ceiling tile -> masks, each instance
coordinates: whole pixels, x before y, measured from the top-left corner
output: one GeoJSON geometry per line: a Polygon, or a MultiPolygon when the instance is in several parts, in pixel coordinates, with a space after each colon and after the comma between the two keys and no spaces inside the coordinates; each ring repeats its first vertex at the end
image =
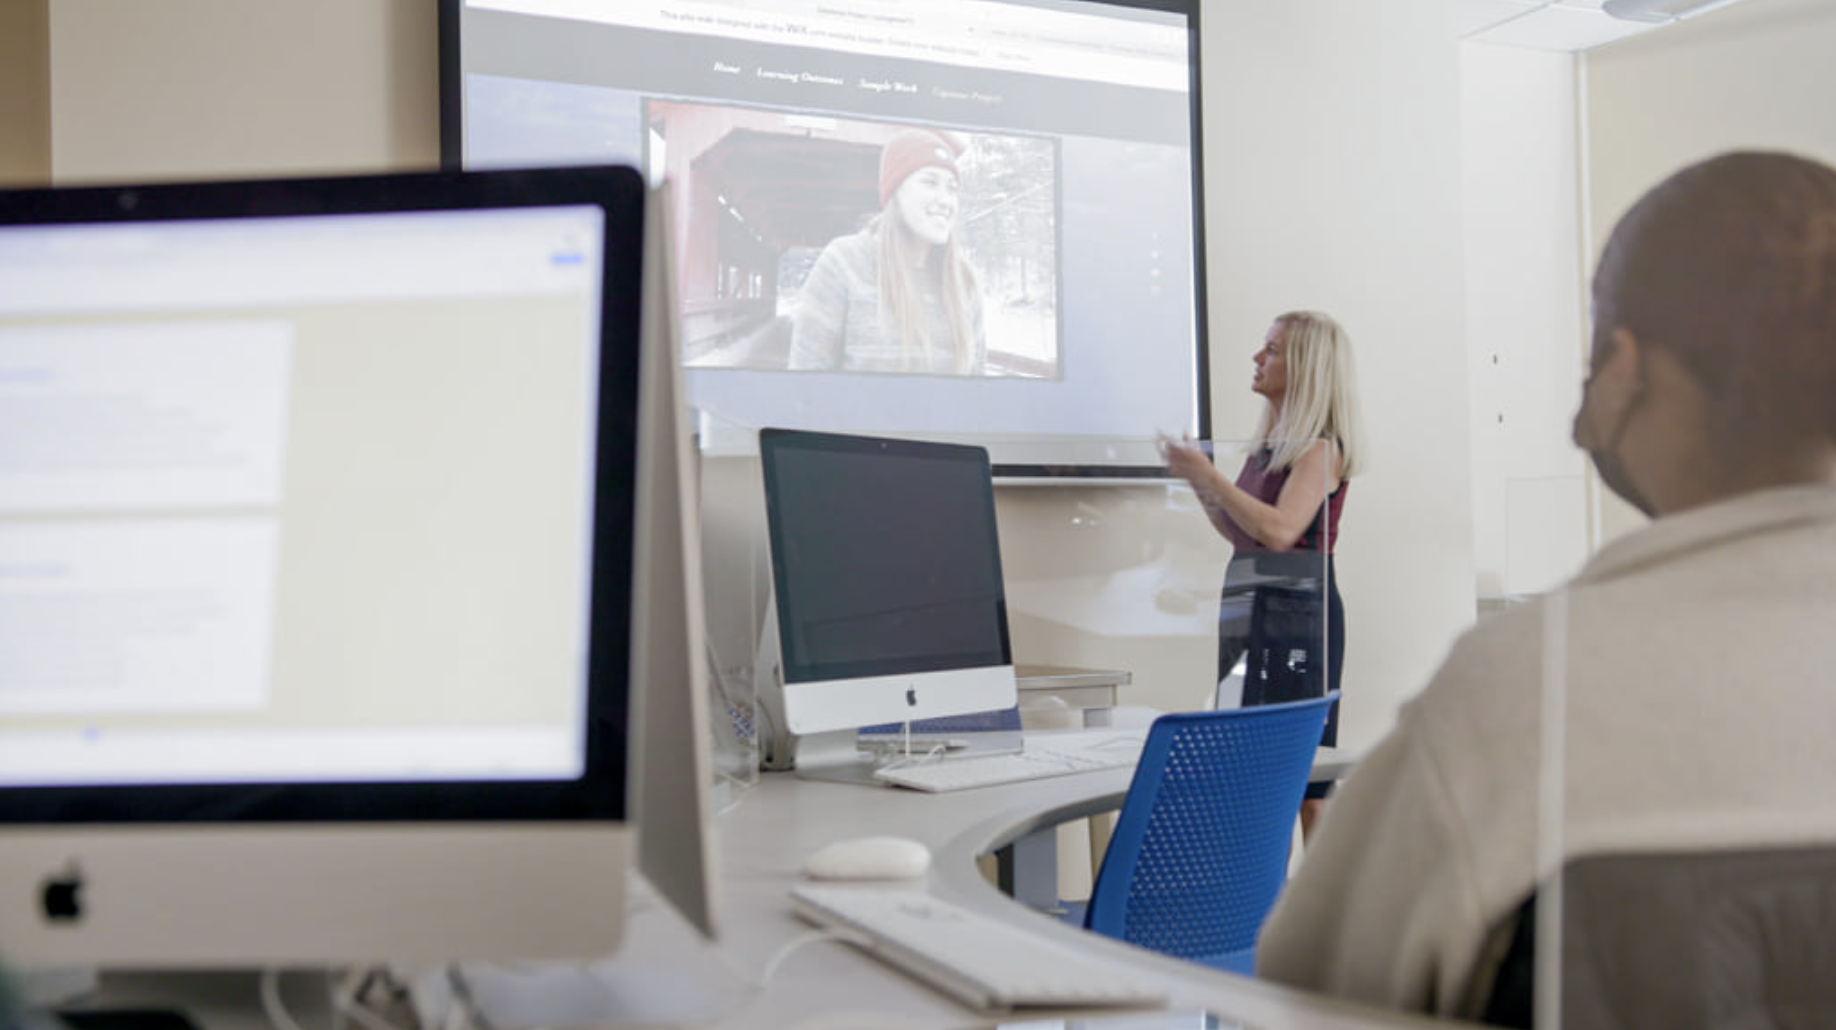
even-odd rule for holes
{"type": "Polygon", "coordinates": [[[1460,0],[1457,11],[1458,31],[1461,37],[1468,38],[1511,19],[1523,16],[1545,6],[1544,0],[1460,0]]]}
{"type": "Polygon", "coordinates": [[[1647,31],[1653,27],[1649,24],[1615,19],[1597,10],[1582,9],[1564,4],[1555,4],[1464,38],[1471,41],[1557,51],[1574,51],[1583,50],[1647,31]]]}

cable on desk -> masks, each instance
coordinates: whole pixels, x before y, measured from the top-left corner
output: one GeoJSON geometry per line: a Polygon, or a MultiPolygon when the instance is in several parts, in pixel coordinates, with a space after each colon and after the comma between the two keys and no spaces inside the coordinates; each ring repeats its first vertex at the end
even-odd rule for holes
{"type": "Polygon", "coordinates": [[[280,970],[275,967],[267,967],[262,972],[259,984],[259,993],[264,1013],[271,1024],[278,1030],[304,1030],[288,1011],[281,997],[279,987],[280,970]]]}
{"type": "Polygon", "coordinates": [[[455,963],[445,966],[446,978],[455,998],[458,1002],[458,1010],[464,1014],[466,1025],[475,1030],[497,1030],[492,1022],[483,1012],[459,964],[455,963]]]}
{"type": "Polygon", "coordinates": [[[411,1000],[402,986],[385,967],[374,967],[366,969],[351,969],[345,974],[342,986],[328,986],[332,1012],[360,1024],[366,1030],[408,1030],[395,1022],[380,1015],[367,996],[374,990],[380,989],[385,992],[384,1004],[391,1010],[405,1010],[412,1012],[411,1000]]]}
{"type": "MultiPolygon", "coordinates": [[[[816,1013],[785,1026],[780,1030],[858,1030],[866,1025],[880,1030],[924,1030],[932,1024],[883,1010],[836,1010],[816,1013]]],[[[871,942],[866,936],[856,932],[834,928],[809,930],[786,943],[765,964],[755,988],[761,994],[783,962],[796,952],[812,944],[833,940],[870,947],[871,942]]]]}
{"type": "Polygon", "coordinates": [[[837,940],[869,947],[871,943],[864,935],[844,930],[830,928],[807,931],[783,945],[766,963],[755,986],[762,990],[768,984],[781,964],[797,951],[811,944],[829,940],[837,940]]]}
{"type": "Polygon", "coordinates": [[[944,757],[948,749],[946,744],[937,744],[921,755],[912,755],[909,740],[904,749],[904,756],[886,763],[882,768],[887,769],[895,769],[911,765],[924,765],[939,760],[944,757]]]}
{"type": "MultiPolygon", "coordinates": [[[[367,1005],[362,996],[379,984],[391,989],[391,1003],[401,1000],[399,985],[385,969],[349,969],[344,975],[342,985],[334,983],[332,971],[326,971],[326,985],[329,1008],[337,1019],[337,1026],[342,1027],[346,1018],[360,1025],[366,1030],[410,1030],[380,1016],[367,1005]]],[[[260,1000],[266,1017],[276,1030],[305,1030],[288,1009],[281,994],[279,981],[283,971],[275,967],[267,967],[262,972],[259,985],[260,1000]]]]}

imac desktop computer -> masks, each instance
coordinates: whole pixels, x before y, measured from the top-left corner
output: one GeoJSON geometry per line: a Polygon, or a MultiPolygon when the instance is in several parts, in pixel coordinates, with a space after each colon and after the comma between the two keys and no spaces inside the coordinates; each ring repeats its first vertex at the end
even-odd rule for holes
{"type": "Polygon", "coordinates": [[[1010,709],[1017,705],[989,455],[974,445],[767,428],[758,434],[773,592],[762,637],[764,697],[773,731],[767,763],[812,777],[872,782],[876,751],[858,746],[859,728],[1010,709]]]}
{"type": "Polygon", "coordinates": [[[641,851],[663,894],[710,934],[708,785],[695,516],[667,290],[654,192],[629,168],[584,168],[0,192],[0,961],[15,968],[236,969],[607,956],[621,940],[628,875],[641,851]],[[633,819],[674,809],[639,849],[633,819]]]}

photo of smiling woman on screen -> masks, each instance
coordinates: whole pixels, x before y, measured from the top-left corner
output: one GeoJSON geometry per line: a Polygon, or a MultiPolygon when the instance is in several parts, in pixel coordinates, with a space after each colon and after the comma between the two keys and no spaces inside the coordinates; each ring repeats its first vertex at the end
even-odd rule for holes
{"type": "Polygon", "coordinates": [[[987,350],[981,291],[975,271],[962,257],[956,243],[961,184],[957,162],[964,145],[949,133],[912,128],[892,137],[882,148],[879,169],[880,213],[864,230],[832,241],[821,253],[804,284],[796,312],[790,362],[792,369],[963,375],[986,374],[987,350]]]}
{"type": "Polygon", "coordinates": [[[685,366],[720,376],[738,371],[793,372],[785,381],[819,382],[817,373],[931,379],[998,378],[1061,380],[1058,240],[1059,142],[1049,137],[840,118],[799,112],[656,100],[644,103],[651,175],[673,181],[685,366]]]}

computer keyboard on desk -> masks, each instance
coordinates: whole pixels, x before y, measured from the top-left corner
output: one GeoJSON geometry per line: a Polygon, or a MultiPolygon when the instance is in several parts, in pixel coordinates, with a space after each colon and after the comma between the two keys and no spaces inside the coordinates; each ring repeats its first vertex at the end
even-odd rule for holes
{"type": "Polygon", "coordinates": [[[808,921],[860,934],[871,954],[971,1006],[984,1011],[1004,1011],[1019,1008],[1079,1008],[1149,1006],[1165,1003],[1166,994],[1120,973],[1107,962],[1007,922],[928,895],[908,887],[798,885],[790,892],[794,910],[808,921]]]}
{"type": "Polygon", "coordinates": [[[1048,778],[1098,770],[1131,767],[1137,762],[1143,741],[1141,735],[1109,732],[1028,738],[1024,751],[1018,753],[959,757],[917,758],[890,764],[874,771],[875,778],[893,785],[935,793],[1048,778]]]}

